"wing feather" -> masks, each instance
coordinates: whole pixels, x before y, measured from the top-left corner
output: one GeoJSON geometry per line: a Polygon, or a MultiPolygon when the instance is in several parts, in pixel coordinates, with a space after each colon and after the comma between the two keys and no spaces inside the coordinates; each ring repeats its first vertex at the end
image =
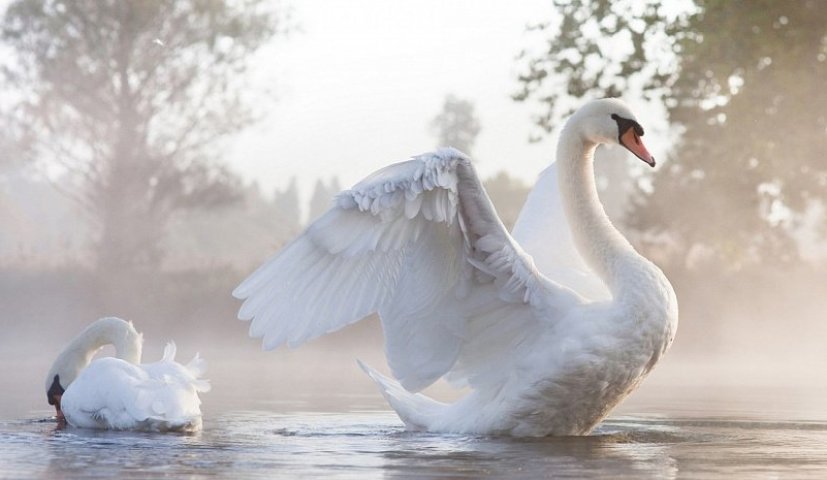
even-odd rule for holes
{"type": "Polygon", "coordinates": [[[385,332],[387,360],[399,382],[410,391],[420,390],[450,371],[454,382],[477,383],[488,380],[498,364],[507,360],[510,347],[531,336],[540,316],[562,316],[577,300],[576,294],[540,275],[532,260],[505,230],[468,158],[454,149],[444,149],[381,169],[337,196],[333,207],[237,287],[233,294],[244,301],[238,318],[251,321],[250,335],[263,338],[264,348],[271,349],[285,343],[291,347],[343,327],[377,311],[385,332]]]}

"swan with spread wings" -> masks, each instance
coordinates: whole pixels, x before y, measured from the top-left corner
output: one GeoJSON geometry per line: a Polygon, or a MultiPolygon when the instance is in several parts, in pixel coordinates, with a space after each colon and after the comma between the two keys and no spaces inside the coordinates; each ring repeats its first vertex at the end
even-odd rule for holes
{"type": "Polygon", "coordinates": [[[672,287],[660,269],[638,253],[608,219],[597,196],[593,167],[594,151],[601,144],[620,144],[650,166],[656,163],[640,139],[644,131],[628,107],[618,99],[590,101],[574,114],[561,132],[555,163],[542,173],[510,235],[501,222],[468,157],[450,147],[383,168],[337,196],[333,207],[238,286],[233,295],[244,300],[238,318],[251,321],[250,335],[263,338],[264,348],[293,347],[359,320],[376,311],[381,319],[392,380],[363,365],[408,428],[422,431],[529,436],[588,434],[613,408],[637,386],[667,350],[677,329],[677,301],[672,287]],[[469,388],[469,393],[454,403],[442,403],[417,392],[443,377],[453,384],[469,388]]]}

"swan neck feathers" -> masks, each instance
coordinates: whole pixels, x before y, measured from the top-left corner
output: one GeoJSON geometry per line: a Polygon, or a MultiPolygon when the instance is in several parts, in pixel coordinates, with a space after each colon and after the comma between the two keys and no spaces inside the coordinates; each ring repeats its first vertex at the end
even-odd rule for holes
{"type": "Polygon", "coordinates": [[[47,389],[52,382],[55,375],[59,376],[61,385],[65,390],[82,370],[88,366],[94,356],[101,347],[112,344],[115,349],[115,356],[132,364],[139,364],[141,360],[143,339],[141,334],[137,332],[132,323],[115,317],[107,317],[98,320],[89,325],[68,344],[58,356],[52,366],[46,379],[47,389]]]}
{"type": "Polygon", "coordinates": [[[634,249],[628,241],[614,226],[605,212],[598,196],[594,173],[594,154],[599,143],[589,139],[586,133],[590,117],[580,117],[575,115],[567,123],[561,133],[557,153],[557,158],[559,173],[559,184],[564,212],[570,227],[575,246],[589,267],[605,282],[612,294],[616,296],[622,283],[619,271],[625,260],[634,260],[645,261],[634,249]]]}

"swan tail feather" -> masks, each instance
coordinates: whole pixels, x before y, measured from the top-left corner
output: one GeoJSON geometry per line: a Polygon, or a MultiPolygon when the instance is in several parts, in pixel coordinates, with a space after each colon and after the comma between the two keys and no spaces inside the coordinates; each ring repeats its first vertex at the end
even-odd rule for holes
{"type": "Polygon", "coordinates": [[[162,358],[162,362],[174,362],[177,350],[177,347],[174,341],[169,341],[165,346],[162,358]]]}
{"type": "Polygon", "coordinates": [[[399,416],[409,430],[424,431],[431,429],[435,421],[440,418],[447,405],[419,393],[412,393],[406,390],[400,383],[381,374],[357,359],[360,367],[379,387],[386,400],[399,416]]]}
{"type": "Polygon", "coordinates": [[[208,392],[211,388],[209,380],[202,378],[206,373],[207,369],[207,361],[197,353],[196,353],[192,360],[185,366],[186,370],[193,376],[192,386],[199,392],[208,392]]]}

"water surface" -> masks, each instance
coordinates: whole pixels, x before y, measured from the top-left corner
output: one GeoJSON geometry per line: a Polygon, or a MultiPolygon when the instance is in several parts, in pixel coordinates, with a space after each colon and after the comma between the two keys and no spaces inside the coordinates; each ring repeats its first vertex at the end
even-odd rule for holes
{"type": "Polygon", "coordinates": [[[142,478],[171,475],[195,478],[388,478],[405,477],[428,478],[535,478],[551,476],[558,478],[822,478],[827,472],[827,424],[820,423],[629,416],[612,417],[590,437],[522,439],[407,433],[390,412],[309,413],[277,414],[264,411],[227,412],[206,422],[204,431],[192,435],[93,431],[77,429],[58,430],[50,419],[22,419],[0,423],[0,462],[3,478],[142,478]]]}
{"type": "Polygon", "coordinates": [[[211,368],[214,390],[203,396],[204,430],[193,434],[168,434],[57,429],[46,401],[41,378],[48,365],[0,362],[7,390],[0,397],[0,478],[157,478],[166,476],[196,478],[326,478],[338,479],[407,478],[678,478],[725,479],[827,478],[827,414],[822,407],[827,397],[823,389],[799,389],[778,385],[764,387],[715,385],[705,376],[702,384],[691,384],[668,367],[618,408],[590,437],[527,439],[406,432],[398,418],[386,408],[380,394],[352,363],[331,362],[313,371],[300,369],[305,357],[292,357],[291,362],[260,363],[248,360],[240,364],[216,362],[211,368]]]}

